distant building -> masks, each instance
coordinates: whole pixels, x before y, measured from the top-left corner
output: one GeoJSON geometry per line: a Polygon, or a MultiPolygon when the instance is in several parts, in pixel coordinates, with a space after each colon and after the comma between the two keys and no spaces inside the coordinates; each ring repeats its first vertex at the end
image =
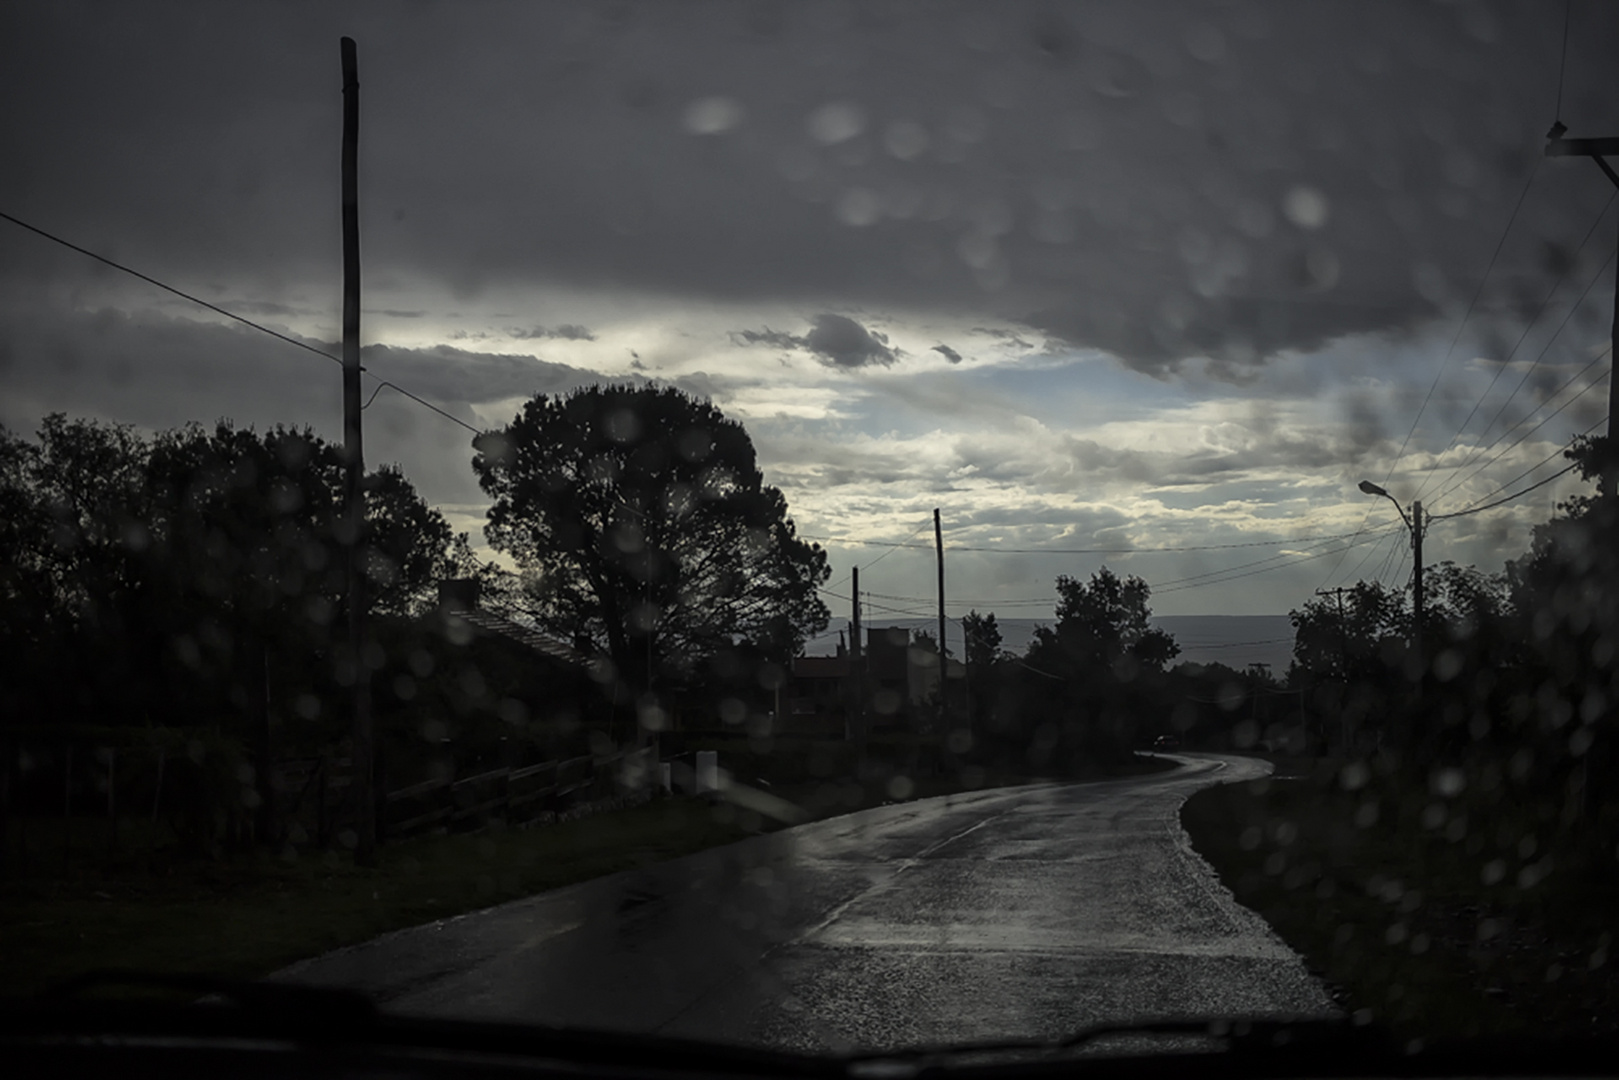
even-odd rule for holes
{"type": "Polygon", "coordinates": [[[799,657],[793,660],[791,681],[789,686],[787,716],[782,718],[782,731],[847,736],[854,702],[853,663],[841,644],[837,656],[799,657]]]}
{"type": "MultiPolygon", "coordinates": [[[[797,730],[853,735],[855,725],[863,721],[872,730],[926,730],[936,718],[939,676],[937,653],[912,645],[909,631],[902,627],[868,627],[864,651],[853,657],[840,641],[837,654],[830,657],[800,657],[793,660],[788,723],[797,730]]],[[[965,666],[959,659],[947,658],[948,697],[953,709],[964,699],[965,666]]]]}

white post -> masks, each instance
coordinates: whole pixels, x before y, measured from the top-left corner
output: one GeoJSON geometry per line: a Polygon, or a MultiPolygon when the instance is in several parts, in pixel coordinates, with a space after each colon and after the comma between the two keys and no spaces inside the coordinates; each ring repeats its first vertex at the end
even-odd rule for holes
{"type": "Polygon", "coordinates": [[[717,751],[696,751],[695,788],[698,795],[719,792],[719,785],[717,751]]]}

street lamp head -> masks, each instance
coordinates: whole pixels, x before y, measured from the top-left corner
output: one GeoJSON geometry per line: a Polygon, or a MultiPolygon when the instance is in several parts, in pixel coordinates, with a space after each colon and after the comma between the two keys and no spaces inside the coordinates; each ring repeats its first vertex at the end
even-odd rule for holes
{"type": "Polygon", "coordinates": [[[1362,480],[1358,486],[1360,491],[1369,495],[1388,497],[1389,493],[1385,489],[1370,481],[1362,480]]]}

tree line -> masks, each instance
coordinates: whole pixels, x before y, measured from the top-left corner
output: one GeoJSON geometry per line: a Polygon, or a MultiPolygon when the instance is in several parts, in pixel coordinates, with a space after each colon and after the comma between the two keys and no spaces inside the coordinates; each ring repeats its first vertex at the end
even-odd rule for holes
{"type": "MultiPolygon", "coordinates": [[[[510,424],[475,438],[469,464],[491,502],[485,535],[504,566],[480,559],[393,465],[366,476],[363,536],[344,534],[342,452],[307,429],[191,425],[146,436],[125,425],[49,415],[33,440],[0,429],[0,705],[9,739],[69,729],[168,739],[177,819],[196,837],[218,836],[220,815],[251,819],[266,802],[272,758],[341,752],[347,729],[344,694],[362,675],[372,683],[382,741],[400,779],[556,752],[669,727],[675,715],[738,717],[769,706],[794,656],[830,619],[818,592],[829,576],[825,552],[798,537],[781,492],[765,484],[745,428],[706,402],[661,386],[595,386],[527,401],[510,424]],[[500,643],[451,634],[436,608],[440,582],[472,578],[491,605],[569,646],[584,662],[567,678],[500,643]],[[360,656],[345,645],[347,543],[358,539],[375,623],[360,656]]],[[[1494,575],[1445,563],[1430,570],[1422,626],[1414,625],[1409,593],[1368,581],[1294,609],[1295,659],[1286,675],[1181,663],[1175,640],[1152,626],[1148,585],[1103,567],[1087,579],[1059,576],[1054,617],[1020,657],[1005,652],[993,613],[967,616],[965,700],[941,712],[941,762],[992,764],[1017,774],[1072,775],[1123,763],[1160,733],[1210,747],[1278,747],[1397,759],[1416,771],[1453,767],[1500,773],[1564,817],[1611,832],[1614,661],[1619,639],[1614,500],[1601,481],[1536,529],[1530,550],[1494,575]]],[[[1598,477],[1602,440],[1583,440],[1570,453],[1588,481],[1598,477]]],[[[276,838],[276,824],[259,813],[254,835],[276,838]]]]}
{"type": "Polygon", "coordinates": [[[366,475],[362,535],[346,535],[343,452],[307,428],[242,429],[227,420],[144,435],[130,425],[48,415],[33,440],[0,428],[0,714],[9,802],[61,805],[63,767],[72,797],[73,765],[31,770],[77,744],[158,747],[156,802],[183,835],[208,848],[223,831],[277,844],[286,830],[272,815],[271,767],[281,758],[346,754],[349,690],[362,676],[371,684],[380,744],[395,781],[582,750],[659,726],[669,710],[723,693],[759,698],[758,667],[782,668],[828,617],[815,589],[827,578],[824,552],[797,538],[780,492],[764,484],[746,431],[708,404],[662,387],[594,387],[530,401],[511,424],[476,439],[470,465],[493,501],[486,535],[507,566],[480,559],[394,465],[366,475]],[[537,661],[510,642],[466,635],[437,610],[441,582],[473,579],[488,604],[576,650],[572,669],[537,661]],[[348,544],[358,542],[372,628],[358,656],[346,642],[348,544]]]}
{"type": "Polygon", "coordinates": [[[1603,470],[1606,439],[1579,439],[1566,455],[1592,487],[1559,504],[1555,516],[1534,528],[1529,549],[1493,574],[1445,561],[1427,571],[1420,626],[1410,591],[1363,581],[1334,596],[1313,598],[1290,613],[1296,632],[1294,660],[1287,678],[1318,726],[1318,737],[1356,756],[1384,760],[1419,779],[1444,775],[1508,792],[1544,826],[1586,839],[1612,856],[1619,834],[1614,778],[1615,705],[1619,695],[1619,508],[1603,470]]]}

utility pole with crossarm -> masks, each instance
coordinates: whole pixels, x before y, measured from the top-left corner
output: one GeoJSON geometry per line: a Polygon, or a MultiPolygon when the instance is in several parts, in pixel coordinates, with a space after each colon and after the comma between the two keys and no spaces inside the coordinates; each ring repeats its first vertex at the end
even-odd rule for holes
{"type": "MultiPolygon", "coordinates": [[[[1585,138],[1563,138],[1567,128],[1558,120],[1547,134],[1546,156],[1583,156],[1591,158],[1614,185],[1619,189],[1619,175],[1606,159],[1619,155],[1619,137],[1585,138]]],[[[1607,444],[1603,459],[1603,480],[1610,499],[1619,499],[1619,455],[1614,438],[1614,415],[1619,412],[1619,380],[1610,371],[1608,410],[1607,444]]],[[[1619,362],[1619,271],[1615,273],[1615,302],[1611,335],[1610,365],[1619,362]]]]}

